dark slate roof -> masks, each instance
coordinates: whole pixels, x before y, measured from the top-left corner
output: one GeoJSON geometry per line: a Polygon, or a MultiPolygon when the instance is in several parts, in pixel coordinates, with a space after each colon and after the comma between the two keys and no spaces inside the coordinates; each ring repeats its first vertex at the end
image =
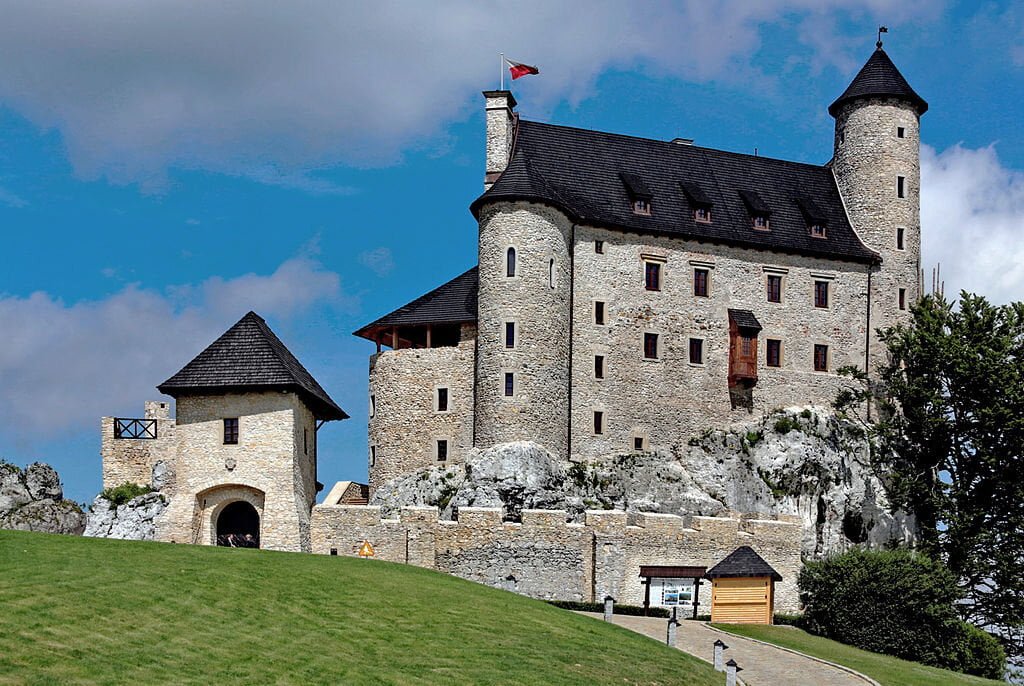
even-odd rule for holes
{"type": "Polygon", "coordinates": [[[656,565],[641,565],[639,577],[662,578],[694,578],[699,579],[704,577],[706,572],[706,567],[700,566],[656,565]]]}
{"type": "Polygon", "coordinates": [[[730,319],[735,322],[739,328],[748,329],[758,331],[762,330],[762,327],[751,310],[747,310],[730,308],[728,312],[730,319]]]}
{"type": "Polygon", "coordinates": [[[428,324],[473,322],[477,320],[478,268],[474,267],[439,287],[356,331],[355,335],[372,339],[372,331],[380,327],[403,326],[428,324]]]}
{"type": "Polygon", "coordinates": [[[903,76],[883,49],[879,46],[865,64],[841,96],[829,106],[828,112],[834,117],[844,103],[860,98],[879,97],[892,97],[907,100],[916,107],[919,115],[925,113],[928,108],[927,102],[916,93],[903,76]]]}
{"type": "Polygon", "coordinates": [[[706,572],[705,576],[710,579],[722,577],[763,577],[768,576],[777,581],[782,581],[781,575],[775,570],[749,546],[741,546],[706,572]]]}
{"type": "Polygon", "coordinates": [[[513,153],[508,166],[491,188],[473,202],[470,209],[478,218],[483,205],[502,200],[532,201],[557,207],[576,222],[645,233],[658,233],[717,243],[873,263],[879,256],[864,245],[850,226],[832,171],[828,167],[720,151],[701,147],[519,120],[513,153]],[[742,192],[751,192],[771,210],[771,231],[756,231],[751,227],[750,212],[742,192]],[[809,197],[824,215],[828,238],[811,238],[800,200],[809,197]],[[651,215],[635,215],[625,179],[639,182],[651,195],[651,215]],[[712,206],[712,223],[695,222],[692,211],[696,205],[712,206]]]}
{"type": "Polygon", "coordinates": [[[274,333],[260,316],[251,311],[178,372],[157,387],[160,392],[176,398],[185,395],[267,389],[292,390],[299,394],[320,419],[345,419],[349,416],[338,406],[274,333]]]}

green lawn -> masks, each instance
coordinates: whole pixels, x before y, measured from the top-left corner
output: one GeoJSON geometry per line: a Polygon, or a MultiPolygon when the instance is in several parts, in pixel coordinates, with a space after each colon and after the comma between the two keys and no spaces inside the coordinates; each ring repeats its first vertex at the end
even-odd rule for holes
{"type": "Polygon", "coordinates": [[[867,651],[814,635],[793,627],[779,626],[737,625],[715,624],[717,628],[736,634],[764,641],[788,648],[851,668],[873,678],[884,686],[973,686],[977,685],[1006,686],[1004,682],[990,680],[931,667],[889,656],[867,651]]]}
{"type": "Polygon", "coordinates": [[[78,538],[0,530],[0,684],[116,683],[545,684],[646,684],[720,685],[722,679],[708,664],[629,631],[529,599],[415,567],[349,558],[78,538]]]}

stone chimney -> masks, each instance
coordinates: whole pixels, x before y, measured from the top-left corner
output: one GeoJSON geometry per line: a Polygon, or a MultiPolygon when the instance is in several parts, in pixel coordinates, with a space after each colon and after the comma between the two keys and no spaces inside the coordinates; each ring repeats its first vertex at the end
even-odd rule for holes
{"type": "Polygon", "coordinates": [[[483,91],[486,104],[486,150],[485,191],[490,188],[504,170],[508,162],[512,147],[515,125],[514,109],[517,103],[510,91],[504,90],[483,91]]]}

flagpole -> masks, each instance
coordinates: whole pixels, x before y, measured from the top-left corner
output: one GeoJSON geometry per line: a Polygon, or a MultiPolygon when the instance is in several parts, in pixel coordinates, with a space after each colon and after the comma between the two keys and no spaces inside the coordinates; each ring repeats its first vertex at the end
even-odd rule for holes
{"type": "Polygon", "coordinates": [[[504,53],[500,53],[500,63],[499,70],[500,86],[500,90],[504,91],[504,76],[505,62],[504,53]]]}

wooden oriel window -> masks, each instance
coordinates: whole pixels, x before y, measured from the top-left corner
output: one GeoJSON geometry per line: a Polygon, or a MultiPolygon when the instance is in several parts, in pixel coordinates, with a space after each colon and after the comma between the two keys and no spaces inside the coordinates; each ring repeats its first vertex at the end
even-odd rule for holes
{"type": "Polygon", "coordinates": [[[703,297],[708,297],[709,287],[709,270],[698,268],[694,270],[694,275],[693,288],[694,296],[703,297]]]}
{"type": "Polygon", "coordinates": [[[710,207],[704,206],[699,206],[694,209],[694,220],[699,223],[711,223],[712,219],[712,212],[710,207]]]}
{"type": "Polygon", "coordinates": [[[448,454],[448,441],[444,439],[438,439],[436,442],[436,456],[437,461],[446,461],[448,454]]]}
{"type": "Polygon", "coordinates": [[[601,301],[594,301],[594,323],[600,325],[605,325],[605,302],[601,301]]]}
{"type": "Polygon", "coordinates": [[[781,294],[782,290],[782,275],[769,274],[767,277],[767,298],[768,302],[778,303],[782,302],[781,294]]]}
{"type": "Polygon", "coordinates": [[[594,374],[596,379],[601,379],[605,378],[605,355],[595,355],[594,362],[594,374]]]}
{"type": "Polygon", "coordinates": [[[644,359],[658,359],[658,334],[654,333],[644,333],[644,359]]]}
{"type": "Polygon", "coordinates": [[[781,367],[781,340],[775,339],[766,339],[766,366],[771,367],[781,367]]]}
{"type": "Polygon", "coordinates": [[[692,364],[703,364],[703,339],[695,338],[689,338],[689,362],[692,364]]]}
{"type": "Polygon", "coordinates": [[[661,263],[650,261],[645,261],[645,288],[649,291],[661,291],[661,263]]]}
{"type": "Polygon", "coordinates": [[[828,371],[828,345],[818,344],[814,344],[814,357],[813,362],[815,371],[828,371]]]}
{"type": "Polygon", "coordinates": [[[517,258],[516,249],[513,247],[508,247],[506,255],[506,277],[515,277],[517,266],[516,262],[517,258]]]}
{"type": "Polygon", "coordinates": [[[505,322],[505,349],[514,349],[516,342],[515,322],[505,322]]]}
{"type": "Polygon", "coordinates": [[[829,304],[829,281],[814,281],[814,306],[817,308],[828,308],[829,304]]]}
{"type": "Polygon", "coordinates": [[[510,397],[514,396],[515,385],[514,382],[514,373],[510,372],[506,372],[504,375],[504,394],[506,397],[510,397]]]}
{"type": "Polygon", "coordinates": [[[730,320],[729,378],[728,379],[730,387],[741,385],[751,386],[757,383],[757,352],[756,331],[738,326],[735,321],[730,320]]]}
{"type": "Polygon", "coordinates": [[[595,410],[593,414],[593,418],[594,434],[599,435],[604,433],[604,411],[595,410]]]}
{"type": "Polygon", "coordinates": [[[239,440],[239,418],[223,418],[223,440],[224,444],[238,444],[239,440]]]}

